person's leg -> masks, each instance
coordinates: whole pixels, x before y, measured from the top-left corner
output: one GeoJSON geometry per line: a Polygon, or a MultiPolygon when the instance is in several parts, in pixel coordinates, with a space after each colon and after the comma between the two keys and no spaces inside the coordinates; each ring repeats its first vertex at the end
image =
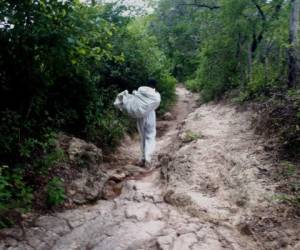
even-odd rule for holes
{"type": "Polygon", "coordinates": [[[145,133],[144,129],[145,123],[145,119],[143,118],[139,118],[141,119],[137,119],[137,128],[139,133],[140,139],[140,145],[141,151],[140,164],[144,164],[145,160],[145,133]]]}
{"type": "Polygon", "coordinates": [[[155,149],[155,145],[156,129],[156,116],[155,111],[151,111],[153,112],[150,112],[146,119],[145,124],[145,145],[144,149],[145,155],[145,161],[150,164],[152,155],[155,149]]]}

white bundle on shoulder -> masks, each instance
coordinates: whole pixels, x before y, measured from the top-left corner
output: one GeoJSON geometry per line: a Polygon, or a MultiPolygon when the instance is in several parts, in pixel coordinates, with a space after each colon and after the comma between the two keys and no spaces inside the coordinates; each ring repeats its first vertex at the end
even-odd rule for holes
{"type": "Polygon", "coordinates": [[[148,87],[140,87],[137,91],[133,91],[132,95],[126,90],[118,94],[114,103],[115,107],[116,107],[123,112],[127,113],[130,117],[135,118],[140,118],[144,117],[150,112],[158,108],[160,104],[161,100],[161,97],[159,93],[155,91],[155,89],[148,87]]]}

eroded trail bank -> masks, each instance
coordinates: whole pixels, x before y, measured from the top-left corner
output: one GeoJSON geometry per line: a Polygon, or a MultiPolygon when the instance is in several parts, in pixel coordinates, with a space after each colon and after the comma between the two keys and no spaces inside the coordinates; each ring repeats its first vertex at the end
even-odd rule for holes
{"type": "Polygon", "coordinates": [[[232,106],[209,104],[194,108],[196,102],[194,96],[183,88],[177,88],[178,102],[171,115],[164,121],[158,122],[159,134],[156,156],[156,169],[147,175],[131,164],[138,156],[139,148],[138,141],[126,140],[115,157],[115,170],[128,176],[122,183],[123,189],[120,196],[112,200],[100,200],[95,205],[39,217],[25,231],[25,239],[21,235],[21,230],[12,229],[5,232],[11,236],[1,241],[0,248],[7,249],[61,249],[138,250],[182,250],[187,249],[202,250],[235,249],[300,249],[299,240],[300,226],[299,219],[290,221],[277,210],[281,207],[273,199],[275,186],[266,174],[273,165],[272,156],[266,153],[263,146],[264,142],[255,135],[250,125],[251,112],[239,113],[232,106]]]}

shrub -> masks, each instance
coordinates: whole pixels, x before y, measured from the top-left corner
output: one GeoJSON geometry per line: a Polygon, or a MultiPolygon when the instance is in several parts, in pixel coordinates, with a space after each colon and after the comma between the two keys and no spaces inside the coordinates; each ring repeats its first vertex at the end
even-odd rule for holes
{"type": "Polygon", "coordinates": [[[190,131],[192,130],[188,130],[184,133],[182,141],[185,143],[187,143],[198,140],[199,139],[203,136],[202,135],[196,132],[190,131]]]}
{"type": "Polygon", "coordinates": [[[47,186],[47,202],[49,206],[56,206],[61,204],[65,199],[65,191],[63,185],[63,183],[61,179],[57,177],[53,177],[49,182],[47,186]]]}
{"type": "Polygon", "coordinates": [[[299,114],[300,108],[300,94],[298,90],[293,90],[286,94],[278,94],[273,97],[273,99],[266,101],[259,105],[260,109],[259,110],[260,114],[257,126],[257,131],[272,137],[278,138],[278,142],[281,144],[279,150],[285,158],[289,158],[294,159],[299,158],[300,148],[300,118],[299,114]]]}
{"type": "Polygon", "coordinates": [[[12,218],[7,217],[7,213],[11,211],[12,209],[17,208],[22,212],[29,211],[33,197],[33,191],[31,187],[27,185],[27,184],[24,180],[24,171],[20,168],[16,168],[12,170],[8,166],[2,165],[0,168],[0,228],[12,225],[14,223],[12,218]]]}
{"type": "MultiPolygon", "coordinates": [[[[174,98],[175,79],[169,74],[169,62],[163,53],[159,50],[156,38],[147,34],[148,18],[135,19],[121,14],[127,8],[112,4],[98,4],[93,6],[75,1],[1,1],[0,6],[0,124],[0,166],[8,166],[1,170],[0,187],[2,193],[0,209],[29,208],[32,197],[32,190],[40,185],[36,179],[43,179],[51,168],[64,158],[63,153],[55,146],[56,134],[61,131],[93,142],[104,149],[111,149],[116,146],[125,132],[131,129],[130,120],[113,108],[113,101],[117,93],[125,88],[131,90],[142,84],[150,77],[157,79],[162,96],[162,110],[166,109],[174,98]]],[[[58,204],[63,198],[59,180],[54,178],[48,185],[48,203],[52,205],[58,204]]]]}
{"type": "Polygon", "coordinates": [[[186,85],[187,89],[193,92],[198,92],[200,91],[200,87],[198,81],[195,79],[190,79],[192,80],[188,80],[186,83],[186,85]]]}

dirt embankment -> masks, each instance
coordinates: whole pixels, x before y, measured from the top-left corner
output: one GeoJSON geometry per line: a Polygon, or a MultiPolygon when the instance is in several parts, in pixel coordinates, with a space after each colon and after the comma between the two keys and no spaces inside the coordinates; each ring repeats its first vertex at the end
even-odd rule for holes
{"type": "MultiPolygon", "coordinates": [[[[274,159],[272,151],[265,152],[265,142],[262,137],[256,136],[251,126],[252,112],[237,112],[234,106],[221,104],[206,104],[197,109],[187,117],[181,130],[177,144],[166,157],[170,157],[167,164],[162,165],[162,170],[167,181],[167,191],[165,199],[169,203],[175,205],[191,215],[201,219],[203,223],[212,224],[216,235],[222,236],[227,243],[225,248],[232,249],[300,249],[300,221],[296,214],[291,212],[290,208],[276,199],[276,192],[278,183],[274,182],[272,177],[278,163],[274,159]]],[[[219,249],[216,245],[212,245],[206,249],[219,249]]]]}
{"type": "Polygon", "coordinates": [[[94,205],[86,206],[60,213],[55,213],[39,217],[25,228],[25,238],[21,234],[21,230],[15,229],[6,230],[5,234],[12,236],[1,241],[0,248],[7,249],[51,249],[148,250],[199,250],[238,249],[242,250],[263,249],[300,249],[300,219],[289,212],[288,207],[274,200],[276,184],[268,177],[274,166],[271,153],[265,152],[264,141],[255,135],[250,125],[251,112],[237,112],[233,106],[209,104],[195,108],[197,98],[180,86],[177,90],[178,101],[172,113],[166,116],[164,121],[158,122],[159,135],[155,160],[156,169],[148,174],[132,164],[139,155],[139,140],[126,139],[119,149],[112,163],[105,168],[115,174],[107,188],[107,194],[115,194],[114,189],[121,191],[118,197],[112,196],[98,202],[94,205]]]}

